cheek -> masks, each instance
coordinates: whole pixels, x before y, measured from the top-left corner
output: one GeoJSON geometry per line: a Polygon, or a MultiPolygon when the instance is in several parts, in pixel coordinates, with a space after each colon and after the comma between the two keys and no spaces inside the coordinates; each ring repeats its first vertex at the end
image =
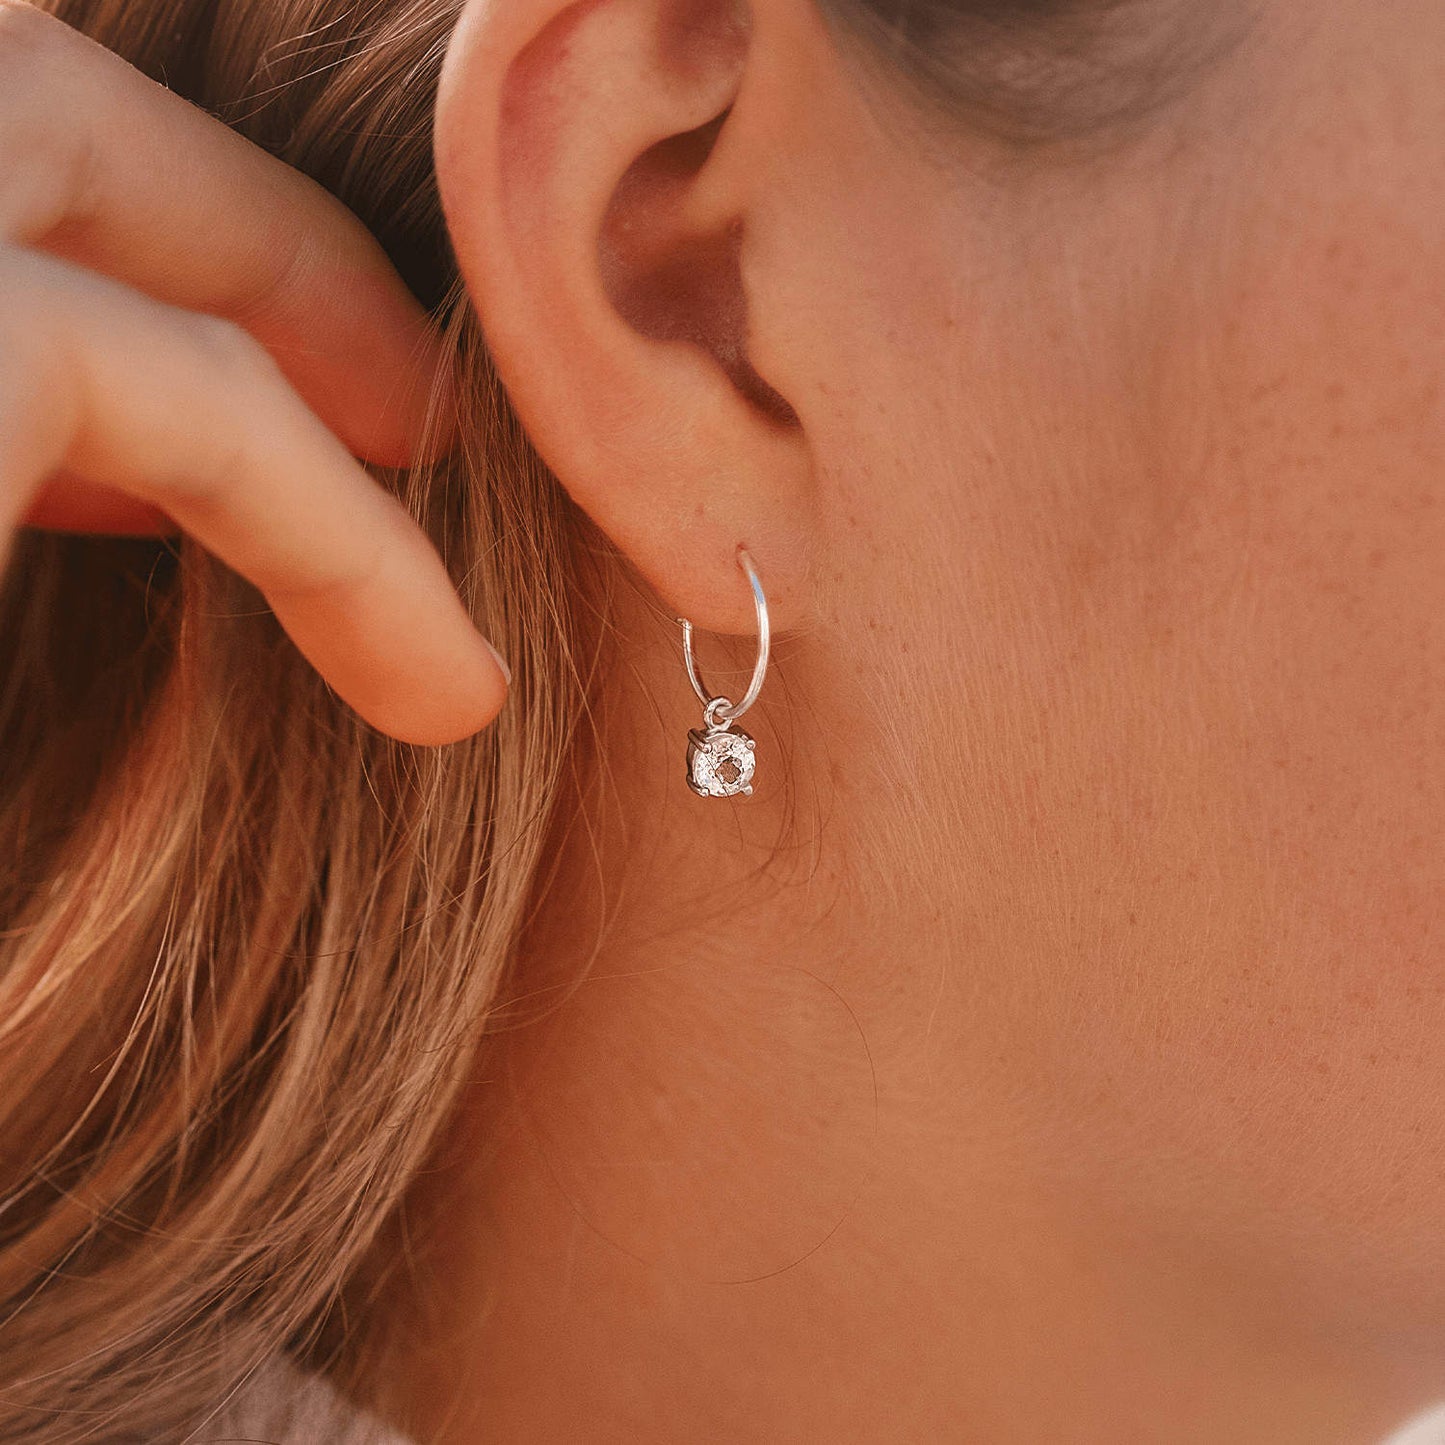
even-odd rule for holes
{"type": "MultiPolygon", "coordinates": [[[[1239,729],[1238,795],[1283,896],[1297,901],[1312,956],[1362,1012],[1372,1002],[1436,999],[1437,1022],[1445,1022],[1445,963],[1439,932],[1445,893],[1445,430],[1445,210],[1435,178],[1445,173],[1445,111],[1438,98],[1440,77],[1414,73],[1405,22],[1398,27],[1399,57],[1342,43],[1330,52],[1358,55],[1357,70],[1317,76],[1318,91],[1354,97],[1336,117],[1314,116],[1275,151],[1246,157],[1230,203],[1215,216],[1224,238],[1197,237],[1219,257],[1218,285],[1187,323],[1196,339],[1177,338],[1177,352],[1190,358],[1160,411],[1201,418],[1211,441],[1168,558],[1186,600],[1180,620],[1205,636],[1239,729]]],[[[1437,19],[1417,43],[1438,47],[1445,30],[1437,19]]]]}
{"type": "Polygon", "coordinates": [[[1445,959],[1440,948],[1445,854],[1445,370],[1445,216],[1413,186],[1415,155],[1384,158],[1370,186],[1342,189],[1337,172],[1310,175],[1305,158],[1279,172],[1298,176],[1297,190],[1251,198],[1258,220],[1234,239],[1236,260],[1190,342],[1211,357],[1208,389],[1182,367],[1177,395],[1159,408],[1201,420],[1210,438],[1181,516],[1159,548],[1170,574],[1160,587],[1180,636],[1193,639],[1229,725],[1239,810],[1282,896],[1295,901],[1312,957],[1360,1009],[1387,992],[1397,1001],[1436,997],[1445,1024],[1445,959]]]}
{"type": "Polygon", "coordinates": [[[1380,1329],[1439,1331],[1445,1315],[1445,1064],[1445,471],[1445,224],[1418,173],[1445,174],[1438,139],[1350,169],[1324,145],[1259,159],[1251,188],[1224,174],[1186,224],[1158,196],[1130,197],[1069,260],[1032,267],[1006,327],[992,327],[952,397],[997,398],[985,448],[940,416],[930,419],[950,458],[915,548],[953,613],[945,628],[930,611],[909,639],[950,693],[970,750],[940,782],[961,815],[992,834],[972,858],[941,846],[1001,958],[1023,941],[1036,963],[1000,983],[1028,1030],[1029,1065],[1067,1124],[1054,1152],[1086,1187],[1195,1245],[1216,1224],[1220,1253],[1282,1275],[1344,1320],[1370,1309],[1380,1329]],[[1009,860],[993,898],[976,902],[994,859],[1009,860]],[[1041,277],[1075,277],[1041,298],[1041,277]]]}
{"type": "MultiPolygon", "coordinates": [[[[1445,172],[1439,141],[1349,168],[1328,166],[1328,148],[1270,157],[1260,176],[1290,178],[1237,198],[1155,298],[1164,323],[1149,413],[1157,475],[1178,491],[1140,530],[1142,545],[1076,574],[1073,584],[1103,618],[1103,650],[1126,695],[1152,699],[1137,715],[1138,767],[1099,762],[1105,807],[1124,810],[1131,791],[1152,799],[1135,835],[1113,849],[1157,941],[1152,958],[1124,946],[1143,983],[1116,966],[1095,1018],[1110,1043],[1084,1047],[1089,1076],[1123,1079],[1110,1108],[1157,1091],[1134,1121],[1133,1148],[1165,1143],[1203,1163],[1216,1212],[1247,1216],[1274,1263],[1292,1259],[1347,1314],[1374,1304],[1393,1329],[1445,1324],[1445,1298],[1434,1284],[1445,1261],[1445,890],[1445,217],[1414,175],[1445,172]],[[1195,817],[1157,821],[1191,795],[1195,817]],[[1194,859],[1185,869],[1158,868],[1168,857],[1194,859]]],[[[1180,1183],[1160,1175],[1161,1198],[1180,1183]]]]}
{"type": "MultiPolygon", "coordinates": [[[[1190,1250],[1211,1238],[1236,1267],[1356,1322],[1367,1307],[1380,1328],[1438,1329],[1445,1318],[1445,1066],[1445,889],[1445,221],[1423,176],[1445,175],[1445,116],[1422,117],[1408,136],[1391,101],[1389,136],[1299,140],[1292,124],[1260,124],[1277,154],[1222,141],[1208,156],[1165,160],[1025,217],[960,202],[957,214],[932,215],[933,180],[903,203],[860,205],[835,256],[820,257],[813,318],[829,336],[827,386],[796,387],[831,498],[832,607],[860,693],[881,701],[856,724],[895,765],[867,802],[883,823],[875,877],[921,877],[959,951],[958,975],[983,981],[960,1051],[1003,1037],[997,1056],[1038,1104],[1041,1151],[1079,1192],[1132,1215],[1119,1228],[1165,1232],[1190,1250]]],[[[780,337],[769,359],[784,374],[796,359],[780,337]]]]}
{"type": "Polygon", "coordinates": [[[1440,991],[1445,967],[1439,948],[1445,833],[1445,488],[1439,461],[1445,454],[1445,240],[1428,253],[1362,217],[1350,234],[1331,238],[1321,255],[1297,254],[1294,268],[1267,269],[1239,300],[1233,384],[1220,409],[1226,430],[1217,468],[1201,496],[1219,505],[1218,523],[1199,522],[1199,535],[1232,555],[1232,583],[1246,612],[1220,638],[1236,652],[1228,669],[1251,727],[1239,782],[1272,842],[1276,868],[1310,907],[1324,958],[1359,973],[1360,988],[1440,991]]]}

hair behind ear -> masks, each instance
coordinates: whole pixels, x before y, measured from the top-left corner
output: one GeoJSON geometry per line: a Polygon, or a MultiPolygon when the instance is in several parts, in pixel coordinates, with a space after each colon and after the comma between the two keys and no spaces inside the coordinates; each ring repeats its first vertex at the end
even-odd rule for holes
{"type": "Polygon", "coordinates": [[[7,859],[0,934],[0,1440],[186,1439],[258,1358],[285,1345],[338,1369],[363,1360],[387,1312],[370,1305],[400,1255],[375,1245],[432,1146],[479,1036],[526,906],[583,708],[576,517],[520,433],[449,264],[424,123],[442,52],[453,0],[396,0],[361,7],[332,0],[76,0],[53,8],[326,183],[364,216],[396,204],[385,225],[413,282],[439,298],[461,376],[463,449],[447,462],[390,478],[439,544],[470,605],[495,622],[519,675],[512,707],[488,733],[446,749],[412,749],[368,732],[327,692],[248,591],[198,549],[36,535],[24,538],[0,594],[0,843],[7,859]]]}

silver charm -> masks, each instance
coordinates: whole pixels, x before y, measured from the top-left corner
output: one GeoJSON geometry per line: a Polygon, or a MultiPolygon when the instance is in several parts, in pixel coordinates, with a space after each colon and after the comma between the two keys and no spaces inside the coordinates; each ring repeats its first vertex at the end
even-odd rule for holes
{"type": "Polygon", "coordinates": [[[752,795],[751,780],[755,770],[755,740],[741,729],[733,730],[729,722],[716,723],[713,719],[722,706],[730,706],[728,698],[714,698],[705,710],[705,730],[693,729],[688,732],[687,782],[698,796],[731,796],[737,794],[752,795]]]}
{"type": "Polygon", "coordinates": [[[683,630],[685,664],[691,685],[704,707],[704,727],[688,732],[687,784],[695,794],[704,797],[751,795],[756,763],[754,738],[732,724],[751,706],[760,691],[769,656],[770,632],[766,600],[754,566],[746,548],[739,546],[737,556],[753,592],[759,635],[758,655],[748,689],[736,706],[727,697],[710,695],[698,673],[692,647],[692,624],[686,618],[677,619],[683,630]]]}

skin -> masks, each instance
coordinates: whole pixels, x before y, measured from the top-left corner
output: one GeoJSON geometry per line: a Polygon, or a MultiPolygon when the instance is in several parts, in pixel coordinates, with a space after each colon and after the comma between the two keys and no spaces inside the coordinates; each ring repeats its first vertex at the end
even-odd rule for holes
{"type": "Polygon", "coordinates": [[[438,169],[457,251],[518,411],[566,488],[617,544],[639,585],[608,595],[617,653],[595,715],[599,750],[458,1129],[417,1198],[418,1297],[375,1403],[424,1440],[1373,1442],[1445,1388],[1445,1119],[1439,1106],[1445,805],[1442,208],[1445,12],[1431,0],[1267,2],[1236,46],[1127,134],[1018,150],[960,125],[941,156],[900,120],[900,103],[844,57],[804,0],[779,0],[733,17],[655,0],[470,4],[450,50],[438,112],[438,169]],[[743,723],[760,740],[753,798],[698,801],[681,780],[685,733],[699,718],[680,666],[675,614],[740,640],[701,639],[703,663],[737,697],[750,665],[751,603],[732,555],[746,542],[781,630],[763,697],[743,723]],[[738,351],[797,418],[785,426],[738,386],[738,351]],[[712,148],[652,148],[725,114],[712,148]]]}
{"type": "Polygon", "coordinates": [[[258,587],[298,646],[345,700],[374,725],[407,741],[443,744],[489,723],[506,697],[504,666],[472,625],[429,539],[354,458],[400,466],[446,435],[429,408],[440,352],[421,311],[365,228],[322,190],[52,18],[14,0],[0,0],[0,562],[16,524],[131,533],[187,531],[258,587]]]}
{"type": "MultiPolygon", "coordinates": [[[[595,711],[596,745],[511,988],[446,1144],[415,1198],[417,1283],[371,1403],[423,1440],[1365,1444],[1445,1389],[1445,1129],[1438,1110],[1444,659],[1441,502],[1445,13],[1434,0],[1264,0],[1242,40],[1138,125],[1021,150],[966,124],[929,147],[883,83],[847,61],[805,0],[727,11],[663,0],[469,3],[451,46],[437,116],[438,173],[458,256],[516,408],[564,486],[619,551],[622,585],[605,595],[613,654],[595,711]],[[733,558],[743,541],[757,562],[779,633],[763,696],[742,723],[759,741],[754,797],[696,800],[681,781],[686,729],[699,725],[672,617],[740,639],[699,638],[705,673],[738,695],[751,663],[752,603],[733,558]]],[[[95,129],[194,157],[203,182],[158,199],[223,211],[239,248],[204,267],[153,242],[198,232],[186,215],[145,228],[157,200],[118,152],[98,172],[128,179],[85,227],[25,200],[47,175],[18,139],[90,111],[0,83],[5,515],[186,528],[254,578],[372,721],[426,741],[461,735],[494,715],[502,687],[415,541],[350,456],[396,462],[417,445],[415,411],[378,412],[368,375],[400,395],[421,324],[366,238],[307,188],[12,4],[0,4],[0,34],[115,113],[95,129]],[[291,247],[357,262],[278,289],[272,217],[291,247]],[[361,342],[326,343],[358,271],[371,280],[361,342]],[[404,602],[445,650],[419,659],[384,624],[404,602]],[[285,342],[317,337],[313,375],[285,342]]],[[[1140,24],[1191,23],[1164,0],[1140,24]]]]}

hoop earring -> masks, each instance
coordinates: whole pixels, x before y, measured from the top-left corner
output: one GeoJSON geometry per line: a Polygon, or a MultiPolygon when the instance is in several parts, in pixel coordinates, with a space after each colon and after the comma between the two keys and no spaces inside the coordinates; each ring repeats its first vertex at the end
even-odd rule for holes
{"type": "Polygon", "coordinates": [[[704,706],[704,729],[688,730],[687,783],[694,793],[705,798],[753,794],[752,780],[755,772],[755,739],[732,725],[756,701],[766,671],[770,647],[770,631],[767,604],[757,572],[746,547],[738,546],[737,559],[752,589],[759,633],[757,658],[747,691],[735,706],[725,695],[710,696],[698,672],[692,646],[692,624],[687,618],[676,618],[683,630],[684,661],[693,690],[704,706]]]}

